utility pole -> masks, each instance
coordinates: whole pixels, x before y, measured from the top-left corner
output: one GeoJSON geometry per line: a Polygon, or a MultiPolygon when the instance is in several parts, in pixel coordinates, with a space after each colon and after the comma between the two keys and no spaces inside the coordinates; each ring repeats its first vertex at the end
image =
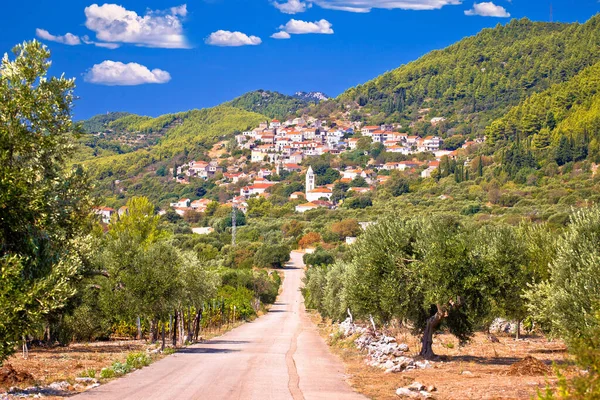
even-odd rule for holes
{"type": "Polygon", "coordinates": [[[235,247],[236,243],[237,220],[237,206],[235,202],[235,200],[232,204],[232,247],[235,247]]]}

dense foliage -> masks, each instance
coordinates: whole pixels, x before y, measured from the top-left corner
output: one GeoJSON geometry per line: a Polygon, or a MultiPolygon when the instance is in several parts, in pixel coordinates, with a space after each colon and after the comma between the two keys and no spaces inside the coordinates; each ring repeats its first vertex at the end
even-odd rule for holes
{"type": "Polygon", "coordinates": [[[73,282],[84,272],[84,258],[80,255],[85,245],[83,228],[90,208],[86,176],[80,167],[66,168],[65,163],[72,150],[71,113],[73,98],[74,80],[62,78],[47,78],[50,52],[37,41],[16,46],[13,51],[14,60],[5,55],[0,68],[0,182],[0,363],[14,351],[15,343],[34,331],[39,323],[55,310],[63,307],[74,292],[73,282]]]}
{"type": "Polygon", "coordinates": [[[265,115],[271,118],[276,118],[280,120],[284,120],[293,115],[306,109],[312,102],[304,98],[294,97],[271,91],[259,90],[247,93],[225,104],[230,106],[265,115]]]}
{"type": "Polygon", "coordinates": [[[418,121],[420,117],[449,117],[449,127],[455,127],[460,132],[471,132],[481,133],[490,121],[501,116],[512,106],[531,94],[545,90],[553,84],[567,81],[585,68],[599,62],[600,17],[596,16],[585,24],[565,24],[532,22],[526,19],[512,21],[506,25],[484,30],[475,36],[467,38],[443,50],[432,52],[417,60],[346,92],[336,100],[341,103],[359,107],[353,115],[357,118],[365,118],[378,123],[385,121],[403,122],[418,121]]]}

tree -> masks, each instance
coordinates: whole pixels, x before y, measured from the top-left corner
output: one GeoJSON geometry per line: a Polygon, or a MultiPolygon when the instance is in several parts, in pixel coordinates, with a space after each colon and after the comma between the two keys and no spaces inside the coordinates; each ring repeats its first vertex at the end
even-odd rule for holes
{"type": "Polygon", "coordinates": [[[401,175],[398,171],[393,171],[386,185],[387,188],[392,195],[396,197],[409,192],[410,190],[409,184],[407,179],[401,175]]]}
{"type": "Polygon", "coordinates": [[[257,251],[254,258],[255,265],[264,268],[282,268],[290,259],[290,247],[284,244],[270,244],[264,243],[257,251]]]}
{"type": "Polygon", "coordinates": [[[437,216],[423,219],[402,221],[395,218],[388,218],[371,228],[368,235],[363,235],[352,248],[352,261],[347,265],[344,292],[344,297],[357,318],[371,315],[378,321],[384,323],[396,320],[409,322],[422,336],[421,356],[429,359],[435,357],[432,348],[432,338],[435,331],[443,326],[463,342],[469,339],[475,326],[487,316],[491,307],[491,288],[496,286],[495,271],[480,261],[473,250],[474,234],[471,227],[463,225],[453,217],[437,216]]]}
{"type": "Polygon", "coordinates": [[[62,78],[47,78],[50,54],[46,47],[35,40],[15,47],[13,61],[6,54],[0,67],[0,198],[0,346],[0,365],[14,350],[14,346],[24,335],[29,334],[44,317],[63,307],[75,292],[73,281],[81,273],[84,266],[78,252],[78,237],[82,235],[90,208],[87,177],[80,167],[67,168],[67,161],[73,152],[74,132],[71,117],[73,98],[74,80],[62,78]]]}
{"type": "Polygon", "coordinates": [[[597,315],[600,310],[600,207],[595,207],[578,211],[571,217],[571,222],[564,233],[558,240],[556,244],[556,253],[550,264],[550,278],[536,285],[526,293],[530,303],[530,311],[536,320],[544,322],[557,334],[566,339],[568,344],[575,341],[587,343],[592,341],[593,333],[598,331],[599,327],[597,315]]]}
{"type": "Polygon", "coordinates": [[[315,251],[316,252],[311,253],[307,253],[303,256],[303,260],[306,265],[315,266],[332,264],[335,260],[332,254],[328,252],[320,246],[318,246],[315,251]]]}
{"type": "Polygon", "coordinates": [[[336,234],[341,241],[347,237],[355,237],[359,235],[362,231],[362,229],[356,219],[347,219],[339,222],[333,223],[330,229],[332,233],[336,234]]]}
{"type": "Polygon", "coordinates": [[[298,244],[301,249],[305,249],[318,243],[321,243],[323,240],[320,234],[316,232],[309,232],[303,236],[298,243],[298,244]]]}

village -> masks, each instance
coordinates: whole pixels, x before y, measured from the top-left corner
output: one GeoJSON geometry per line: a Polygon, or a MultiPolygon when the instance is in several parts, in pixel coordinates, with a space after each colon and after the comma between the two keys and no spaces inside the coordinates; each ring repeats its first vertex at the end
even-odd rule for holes
{"type": "MultiPolygon", "coordinates": [[[[299,117],[282,122],[276,119],[261,123],[254,129],[235,135],[235,142],[237,149],[246,151],[250,156],[243,162],[225,166],[216,159],[209,161],[191,160],[170,170],[170,174],[177,183],[184,185],[190,184],[190,179],[216,180],[217,184],[224,186],[248,182],[238,190],[240,194],[222,203],[246,213],[248,205],[247,200],[253,197],[269,197],[268,189],[281,182],[276,179],[284,173],[297,173],[305,175],[305,192],[293,192],[288,200],[296,202],[295,212],[302,213],[319,208],[335,209],[339,204],[338,199],[333,198],[335,183],[340,182],[349,185],[348,192],[363,194],[373,191],[378,185],[385,184],[391,171],[397,171],[416,174],[422,178],[430,178],[439,167],[442,158],[457,159],[460,151],[485,140],[467,141],[457,150],[443,149],[444,140],[437,136],[420,137],[399,131],[403,128],[399,124],[371,126],[355,122],[343,121],[328,123],[312,117],[307,118],[299,117]],[[365,146],[379,145],[383,151],[389,154],[401,154],[405,160],[379,163],[372,157],[365,168],[356,167],[336,168],[340,175],[339,181],[319,186],[313,168],[304,166],[306,159],[327,154],[336,155],[358,151],[365,146]],[[362,178],[367,185],[351,186],[356,178],[362,178]],[[244,172],[242,166],[256,166],[251,170],[244,172]]],[[[169,204],[171,209],[181,216],[188,212],[204,213],[212,200],[183,198],[169,204]]],[[[95,209],[105,223],[109,223],[113,215],[120,215],[127,210],[103,207],[95,209]]],[[[443,117],[435,117],[429,121],[433,127],[445,121],[443,117]]],[[[464,164],[471,162],[467,157],[464,164]]],[[[161,215],[167,212],[161,209],[161,215]]]]}

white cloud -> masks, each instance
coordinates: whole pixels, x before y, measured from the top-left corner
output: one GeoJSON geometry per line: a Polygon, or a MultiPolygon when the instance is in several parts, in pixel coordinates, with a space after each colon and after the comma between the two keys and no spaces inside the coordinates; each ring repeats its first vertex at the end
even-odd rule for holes
{"type": "Polygon", "coordinates": [[[323,8],[353,12],[362,13],[370,12],[373,8],[384,9],[425,10],[430,10],[439,9],[447,5],[458,5],[462,3],[462,0],[309,0],[323,8]]]}
{"type": "Polygon", "coordinates": [[[279,31],[281,32],[273,33],[275,34],[271,35],[271,38],[278,39],[290,39],[291,37],[292,36],[288,33],[284,31],[279,31]]]}
{"type": "Polygon", "coordinates": [[[206,39],[206,43],[210,45],[216,46],[220,46],[235,47],[249,45],[258,45],[262,43],[262,41],[259,37],[255,36],[249,36],[241,32],[233,32],[222,30],[214,32],[206,39]]]}
{"type": "Polygon", "coordinates": [[[102,42],[134,44],[140,46],[164,48],[186,48],[190,47],[184,34],[182,20],[187,14],[187,9],[186,5],[171,8],[164,11],[147,11],[145,15],[141,16],[136,13],[116,4],[105,4],[101,5],[93,4],[85,9],[86,20],[85,24],[87,28],[95,32],[98,40],[102,42]]]}
{"type": "Polygon", "coordinates": [[[312,3],[304,2],[300,0],[287,0],[287,2],[283,3],[274,2],[273,5],[283,13],[290,14],[294,14],[304,12],[309,8],[312,7],[312,3]]]}
{"type": "Polygon", "coordinates": [[[73,46],[76,45],[80,45],[81,41],[79,37],[70,33],[66,33],[65,35],[60,36],[56,36],[51,34],[46,30],[37,28],[36,31],[36,35],[41,39],[55,42],[73,46]]]}
{"type": "Polygon", "coordinates": [[[84,76],[85,81],[91,83],[110,86],[131,86],[145,84],[162,84],[170,81],[171,77],[168,72],[158,69],[150,70],[145,66],[135,63],[123,64],[125,63],[107,60],[99,64],[94,65],[84,76]]]}
{"type": "Polygon", "coordinates": [[[465,15],[472,16],[479,16],[494,17],[509,18],[511,13],[508,13],[504,7],[498,6],[491,2],[483,2],[481,3],[474,3],[473,8],[465,11],[465,15]]]}
{"type": "Polygon", "coordinates": [[[112,49],[120,48],[120,44],[116,43],[100,42],[91,41],[87,35],[81,38],[82,42],[89,45],[93,45],[97,47],[112,49]]]}
{"type": "Polygon", "coordinates": [[[285,25],[280,26],[281,30],[289,34],[333,34],[332,24],[324,19],[317,21],[313,22],[309,22],[298,20],[292,19],[285,25]]]}

